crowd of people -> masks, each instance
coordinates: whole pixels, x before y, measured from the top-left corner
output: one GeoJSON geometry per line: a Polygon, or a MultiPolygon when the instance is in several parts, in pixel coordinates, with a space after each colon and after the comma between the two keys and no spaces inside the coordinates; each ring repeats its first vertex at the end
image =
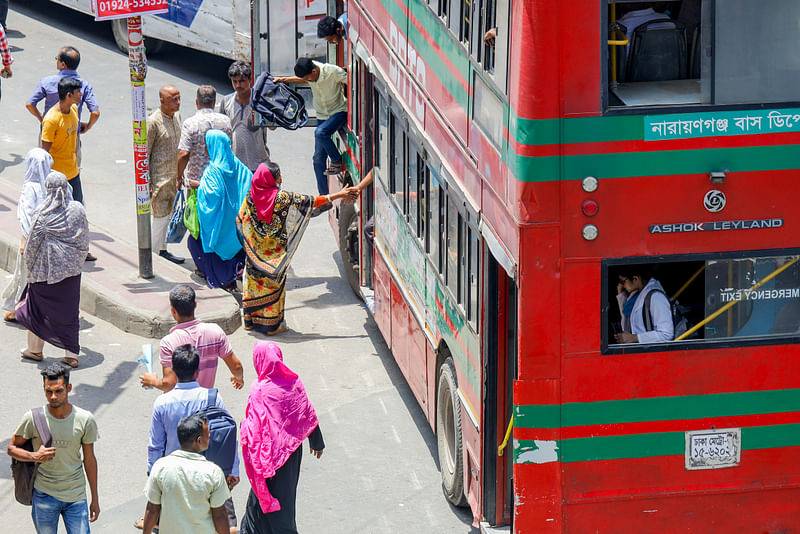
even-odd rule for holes
{"type": "MultiPolygon", "coordinates": [[[[181,91],[169,84],[159,88],[160,105],[147,119],[153,250],[174,264],[186,261],[167,250],[166,234],[181,192],[188,194],[187,210],[194,210],[195,222],[187,225],[187,247],[199,275],[210,286],[236,291],[241,280],[244,327],[274,336],[288,330],[284,316],[287,270],[310,219],[330,208],[335,200],[354,201],[361,189],[350,186],[330,195],[327,176],[343,172],[342,161],[331,137],[346,121],[345,69],[301,57],[294,69],[297,76],[275,80],[311,85],[318,121],[313,159],[319,194],[294,193],[283,188],[284,178],[267,145],[267,132],[251,106],[252,76],[250,64],[236,60],[227,71],[234,91],[218,101],[214,87],[205,84],[196,89],[196,114],[181,121],[181,91]]],[[[295,502],[304,439],[309,440],[311,454],[319,458],[325,446],[318,420],[299,377],[283,363],[282,351],[273,342],[257,341],[252,356],[254,379],[239,429],[214,384],[219,359],[226,363],[234,390],[243,389],[245,369],[220,326],[195,319],[196,295],[189,285],[178,285],[169,292],[170,308],[176,324],[160,343],[161,376],[148,372],[139,377],[142,387],[161,390],[153,406],[147,453],[146,508],[134,525],[146,533],[296,533],[295,502]],[[238,519],[230,493],[240,480],[240,457],[252,489],[242,519],[238,519]],[[233,440],[218,437],[225,425],[218,421],[233,421],[233,440]]],[[[64,358],[41,371],[47,406],[26,412],[9,443],[8,454],[17,461],[37,465],[30,500],[36,533],[55,534],[61,517],[69,534],[86,533],[100,514],[97,461],[93,450],[100,433],[93,414],[70,403],[70,370],[79,366],[80,292],[83,264],[98,259],[89,252],[89,230],[81,182],[81,135],[89,131],[101,116],[91,85],[77,74],[81,53],[70,45],[58,51],[56,74],[42,78],[25,106],[41,124],[39,144],[25,156],[25,177],[17,212],[22,236],[14,276],[2,295],[5,321],[18,322],[29,331],[22,358],[41,362],[45,342],[64,350],[64,358]],[[80,122],[84,107],[88,110],[88,121],[80,122]]],[[[346,21],[326,17],[319,22],[319,38],[342,44],[346,35],[346,21]]],[[[3,77],[11,77],[11,57],[0,25],[0,54],[3,77]]]]}

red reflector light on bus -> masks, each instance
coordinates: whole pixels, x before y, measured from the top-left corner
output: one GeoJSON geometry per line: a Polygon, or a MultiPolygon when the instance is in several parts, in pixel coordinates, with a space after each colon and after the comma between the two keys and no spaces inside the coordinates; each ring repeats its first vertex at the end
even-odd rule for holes
{"type": "Polygon", "coordinates": [[[597,202],[593,200],[586,200],[582,205],[582,211],[585,216],[592,217],[596,215],[599,210],[599,206],[597,202]]]}

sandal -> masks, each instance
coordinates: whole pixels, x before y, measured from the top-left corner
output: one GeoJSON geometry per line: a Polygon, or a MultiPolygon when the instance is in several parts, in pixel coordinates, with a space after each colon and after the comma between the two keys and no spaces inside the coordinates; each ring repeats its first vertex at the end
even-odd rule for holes
{"type": "Polygon", "coordinates": [[[33,352],[26,348],[20,352],[23,359],[28,359],[34,361],[43,361],[43,353],[37,353],[33,352]]]}
{"type": "MultiPolygon", "coordinates": [[[[144,518],[140,518],[135,521],[133,526],[139,530],[143,530],[144,518]]],[[[152,530],[153,534],[158,534],[159,530],[158,526],[154,526],[152,530]]]]}
{"type": "Polygon", "coordinates": [[[9,322],[17,322],[16,317],[14,312],[8,312],[4,313],[4,321],[9,322]]]}
{"type": "Polygon", "coordinates": [[[65,357],[61,359],[61,363],[62,363],[74,369],[79,367],[79,363],[77,358],[67,357],[65,357]]]}

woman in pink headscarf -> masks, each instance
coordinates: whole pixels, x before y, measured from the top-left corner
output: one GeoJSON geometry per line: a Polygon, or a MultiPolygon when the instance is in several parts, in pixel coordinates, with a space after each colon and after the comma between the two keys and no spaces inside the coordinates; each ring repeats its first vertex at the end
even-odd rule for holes
{"type": "Polygon", "coordinates": [[[260,165],[253,176],[250,192],[242,205],[237,218],[237,227],[243,238],[244,249],[247,255],[243,293],[243,309],[245,329],[257,329],[269,335],[279,334],[288,330],[284,320],[284,308],[286,272],[314,209],[329,204],[340,198],[354,198],[350,187],[333,194],[316,196],[298,194],[279,189],[282,179],[279,166],[271,161],[260,165]]]}
{"type": "Polygon", "coordinates": [[[320,458],[325,447],[315,411],[308,398],[302,382],[297,375],[283,363],[282,353],[274,342],[260,341],[254,346],[253,361],[258,377],[251,386],[245,416],[240,428],[244,464],[252,489],[248,499],[245,515],[241,525],[240,534],[296,534],[295,511],[296,494],[302,455],[302,442],[308,437],[311,455],[320,458]]]}

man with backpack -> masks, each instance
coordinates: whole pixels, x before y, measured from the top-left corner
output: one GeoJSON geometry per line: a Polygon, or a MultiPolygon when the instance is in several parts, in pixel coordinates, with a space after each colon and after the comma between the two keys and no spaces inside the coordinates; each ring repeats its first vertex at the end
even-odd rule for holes
{"type": "Polygon", "coordinates": [[[226,96],[219,102],[217,111],[230,119],[232,127],[232,135],[231,139],[233,152],[240,161],[254,173],[259,164],[269,161],[269,151],[267,145],[267,134],[266,127],[261,127],[256,119],[255,113],[250,103],[252,90],[251,79],[252,70],[249,63],[242,61],[234,61],[228,69],[228,76],[235,91],[226,96]]]}
{"type": "Polygon", "coordinates": [[[616,341],[620,343],[654,343],[672,341],[674,337],[674,329],[673,316],[670,302],[660,282],[652,276],[652,269],[646,265],[631,265],[621,269],[619,273],[619,280],[632,294],[638,291],[630,315],[631,333],[623,332],[615,335],[616,341]]]}
{"type": "MultiPolygon", "coordinates": [[[[208,450],[205,457],[218,464],[225,474],[228,488],[232,489],[239,481],[239,464],[235,422],[225,410],[224,402],[216,389],[207,389],[199,385],[197,381],[200,359],[199,351],[190,345],[183,345],[176,348],[172,356],[172,368],[178,381],[175,388],[157,397],[154,403],[148,445],[148,473],[150,473],[156,461],[181,448],[177,428],[182,418],[201,412],[205,412],[212,435],[212,442],[221,442],[221,450],[208,450]],[[222,424],[217,424],[216,418],[223,419],[222,424]]],[[[233,501],[229,498],[225,503],[225,509],[228,515],[232,533],[236,532],[237,521],[233,501]]],[[[140,519],[135,526],[143,529],[144,520],[140,519]]]]}
{"type": "Polygon", "coordinates": [[[33,523],[37,534],[56,534],[60,517],[64,518],[67,534],[89,532],[89,522],[94,522],[99,517],[98,478],[97,462],[94,452],[94,444],[99,436],[96,422],[92,413],[71,404],[68,398],[71,389],[69,368],[57,363],[45,368],[42,372],[47,405],[27,412],[23,418],[8,446],[7,452],[14,459],[21,462],[36,462],[38,466],[34,482],[31,502],[33,523]],[[91,502],[87,508],[86,485],[87,479],[91,495],[91,502]],[[32,450],[27,450],[24,445],[32,439],[32,450]]]}
{"type": "Polygon", "coordinates": [[[343,171],[342,159],[331,137],[340,128],[347,123],[347,102],[344,92],[344,85],[347,81],[347,72],[337,65],[322,63],[306,58],[299,58],[296,63],[294,70],[296,77],[276,77],[273,81],[281,83],[308,83],[313,95],[313,102],[318,123],[315,132],[315,149],[313,157],[313,165],[316,176],[319,195],[328,195],[329,188],[327,175],[334,175],[343,171]],[[326,168],[326,158],[331,160],[330,166],[326,168]]]}

